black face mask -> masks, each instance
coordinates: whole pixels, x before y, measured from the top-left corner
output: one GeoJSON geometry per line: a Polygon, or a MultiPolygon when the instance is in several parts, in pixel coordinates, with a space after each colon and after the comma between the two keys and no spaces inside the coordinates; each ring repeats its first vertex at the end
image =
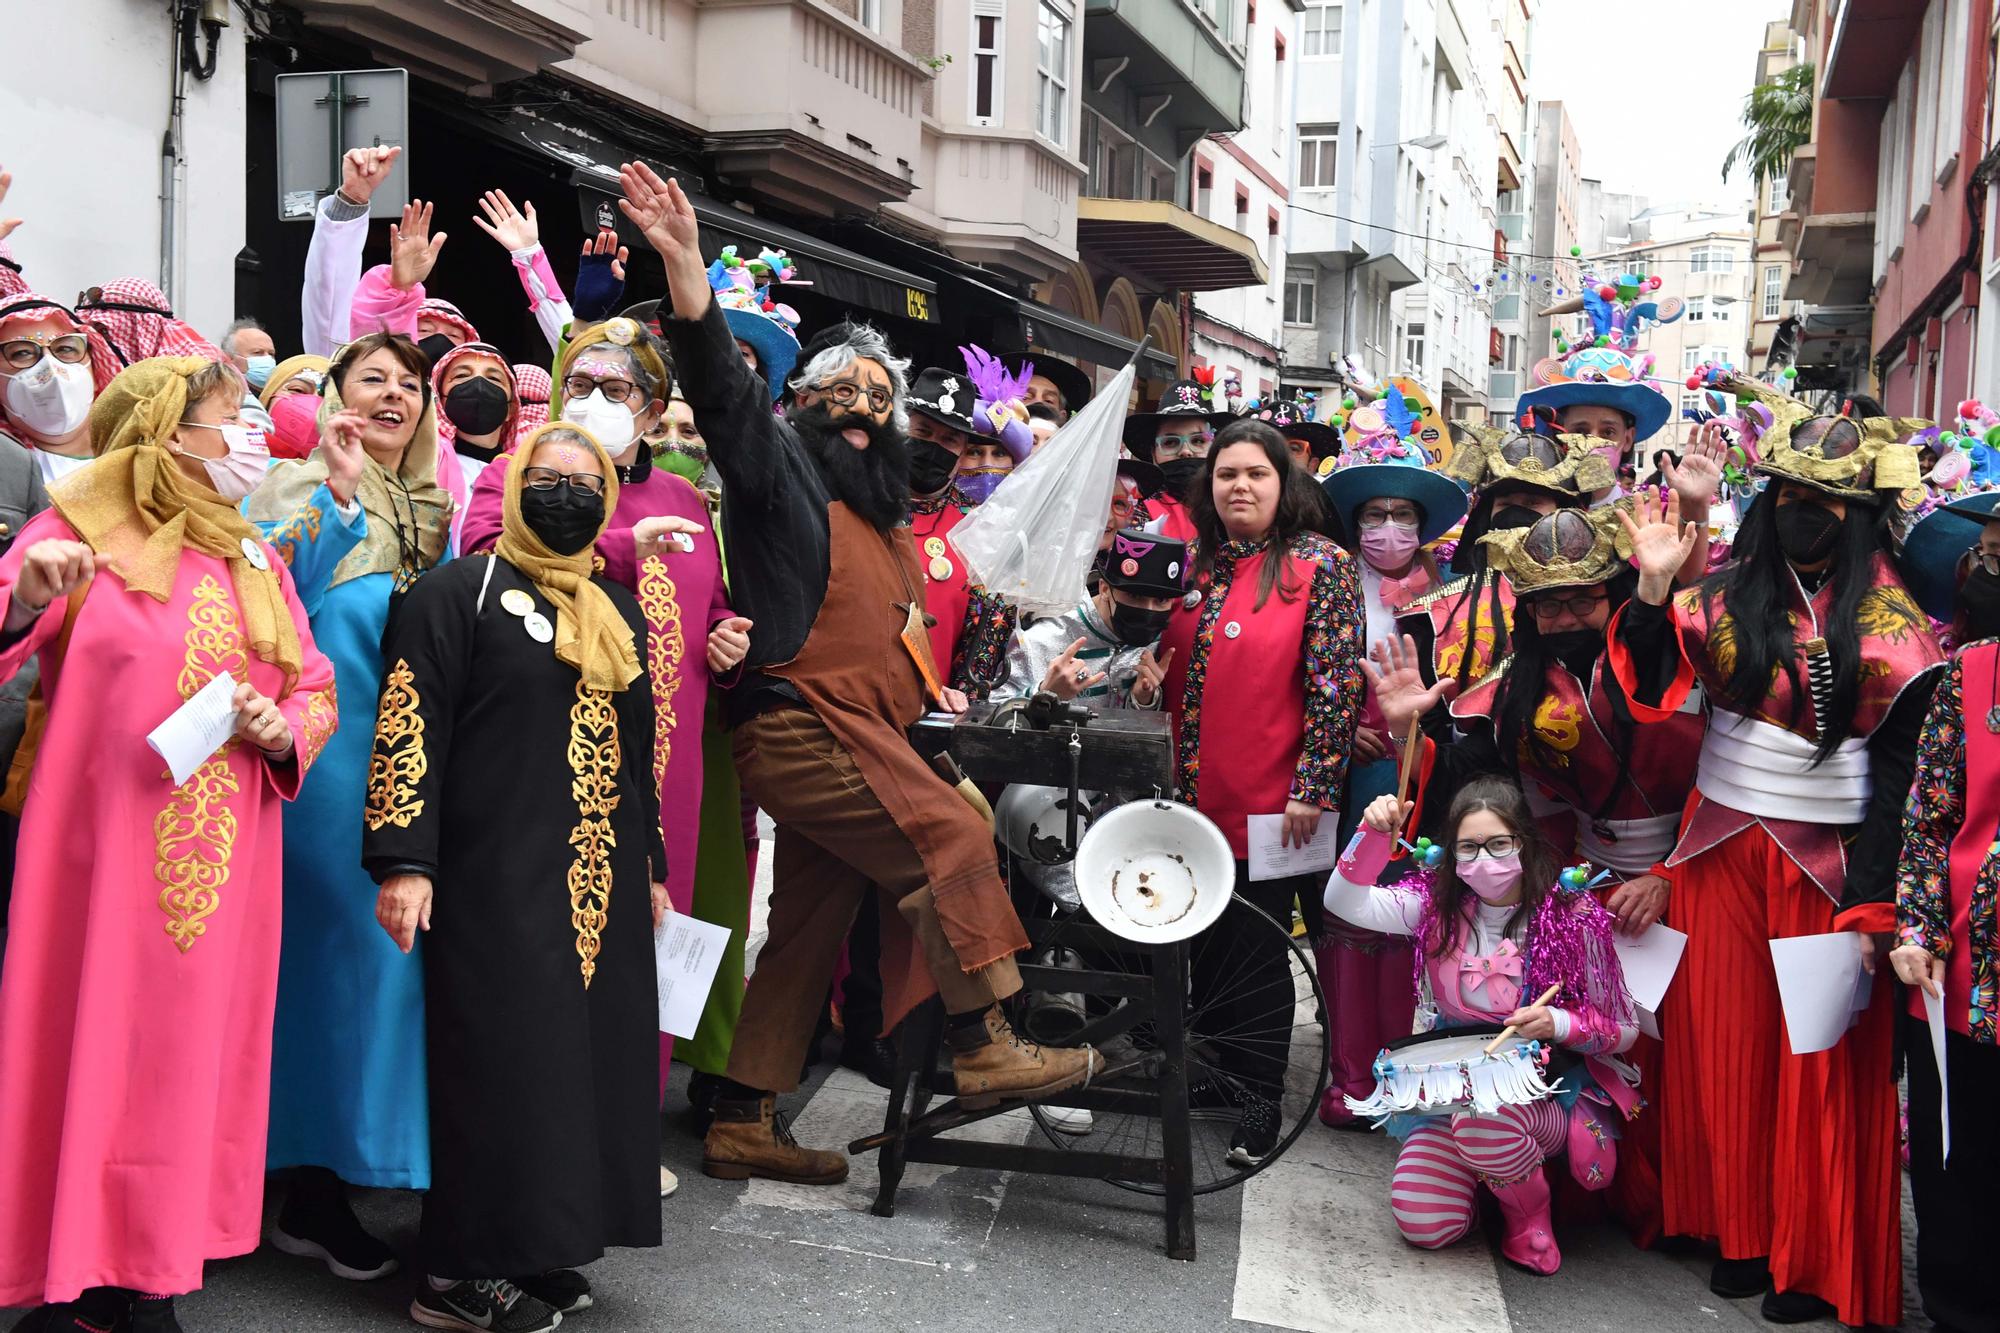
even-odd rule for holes
{"type": "Polygon", "coordinates": [[[545,490],[525,487],[521,494],[522,516],[530,530],[550,551],[563,556],[575,555],[593,542],[604,521],[604,501],[602,495],[588,495],[565,484],[545,490]]]}
{"type": "Polygon", "coordinates": [[[1188,488],[1200,474],[1206,463],[1205,458],[1189,457],[1180,457],[1158,465],[1167,482],[1169,496],[1185,503],[1188,488]]]}
{"type": "Polygon", "coordinates": [[[1959,590],[1958,597],[1965,616],[1963,640],[1967,642],[1987,638],[2000,637],[2000,576],[1986,572],[1983,568],[1975,566],[1959,590]]]}
{"type": "Polygon", "coordinates": [[[1828,509],[1808,501],[1795,500],[1779,503],[1775,513],[1775,527],[1779,545],[1786,557],[1795,564],[1814,564],[1833,552],[1843,520],[1828,509]]]}
{"type": "Polygon", "coordinates": [[[1487,531],[1495,531],[1530,527],[1544,515],[1529,506],[1518,504],[1509,504],[1499,508],[1492,513],[1488,522],[1487,531]]]}
{"type": "Polygon", "coordinates": [[[1544,652],[1560,661],[1575,676],[1587,680],[1590,667],[1603,647],[1604,637],[1600,631],[1588,629],[1572,629],[1556,632],[1538,634],[1544,652]]]}
{"type": "Polygon", "coordinates": [[[505,424],[511,405],[511,399],[505,387],[488,379],[474,378],[456,385],[443,396],[442,407],[445,416],[460,434],[482,436],[498,431],[505,424]]]}
{"type": "Polygon", "coordinates": [[[434,333],[418,340],[418,346],[433,366],[446,354],[452,350],[455,345],[447,335],[440,333],[434,333]]]}
{"type": "Polygon", "coordinates": [[[1119,641],[1127,646],[1137,647],[1154,643],[1163,631],[1172,615],[1172,608],[1157,611],[1118,602],[1114,599],[1109,626],[1119,641]]]}
{"type": "Polygon", "coordinates": [[[956,472],[959,460],[950,450],[934,442],[912,436],[910,440],[910,488],[913,495],[919,497],[933,496],[944,490],[956,472]]]}

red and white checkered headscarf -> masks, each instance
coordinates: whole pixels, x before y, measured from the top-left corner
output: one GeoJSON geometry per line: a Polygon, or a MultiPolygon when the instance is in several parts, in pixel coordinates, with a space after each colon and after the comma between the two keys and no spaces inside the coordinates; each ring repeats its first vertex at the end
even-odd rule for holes
{"type": "Polygon", "coordinates": [[[6,240],[0,238],[0,300],[6,299],[29,293],[30,289],[6,240]]]}
{"type": "Polygon", "coordinates": [[[226,359],[221,350],[185,322],[175,318],[166,297],[156,285],[139,278],[121,278],[86,291],[78,299],[77,312],[101,330],[125,366],[151,357],[175,355],[197,356],[218,362],[226,359]]]}
{"type": "MultiPolygon", "coordinates": [[[[100,394],[121,368],[102,332],[81,319],[66,306],[25,290],[13,295],[0,295],[0,342],[9,337],[9,325],[51,316],[86,336],[89,345],[94,391],[100,394]]],[[[3,402],[0,402],[0,429],[9,426],[3,402]]]]}
{"type": "Polygon", "coordinates": [[[550,412],[550,399],[553,387],[549,371],[544,367],[524,363],[512,366],[515,384],[518,409],[517,424],[517,439],[536,427],[547,422],[550,412]]]}
{"type": "Polygon", "coordinates": [[[428,298],[419,305],[417,313],[418,319],[428,318],[455,326],[462,334],[462,342],[482,342],[476,329],[456,306],[450,302],[436,298],[428,298]]]}

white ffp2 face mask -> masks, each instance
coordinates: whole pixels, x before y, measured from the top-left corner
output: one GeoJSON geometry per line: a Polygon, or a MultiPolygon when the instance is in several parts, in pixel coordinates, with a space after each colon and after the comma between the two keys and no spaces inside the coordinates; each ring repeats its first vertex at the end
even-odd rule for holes
{"type": "Polygon", "coordinates": [[[217,430],[222,436],[229,452],[217,459],[201,458],[212,487],[224,501],[234,504],[245,498],[263,481],[271,463],[271,456],[262,434],[234,424],[212,426],[201,423],[181,422],[181,426],[217,430]]]}
{"type": "Polygon", "coordinates": [[[4,399],[8,415],[27,429],[45,438],[60,438],[80,428],[86,421],[96,391],[89,364],[64,364],[45,352],[39,362],[6,380],[4,399]]]}
{"type": "Polygon", "coordinates": [[[564,403],[562,419],[587,431],[616,460],[637,440],[636,418],[627,405],[611,403],[599,388],[583,399],[569,398],[564,403]]]}

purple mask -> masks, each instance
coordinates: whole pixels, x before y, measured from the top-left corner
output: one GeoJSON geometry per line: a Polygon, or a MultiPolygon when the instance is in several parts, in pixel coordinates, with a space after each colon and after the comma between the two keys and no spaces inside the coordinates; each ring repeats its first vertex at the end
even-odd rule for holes
{"type": "Polygon", "coordinates": [[[960,490],[976,504],[983,504],[1002,481],[1008,476],[1011,469],[982,469],[958,472],[955,479],[960,490]]]}

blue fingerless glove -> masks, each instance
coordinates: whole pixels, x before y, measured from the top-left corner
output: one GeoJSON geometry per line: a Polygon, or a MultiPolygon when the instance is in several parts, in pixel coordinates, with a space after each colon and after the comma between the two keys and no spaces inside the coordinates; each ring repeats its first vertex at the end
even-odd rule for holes
{"type": "Polygon", "coordinates": [[[625,286],[624,280],[613,275],[614,254],[582,256],[572,296],[572,311],[577,319],[586,323],[596,323],[608,318],[620,308],[625,286]]]}

